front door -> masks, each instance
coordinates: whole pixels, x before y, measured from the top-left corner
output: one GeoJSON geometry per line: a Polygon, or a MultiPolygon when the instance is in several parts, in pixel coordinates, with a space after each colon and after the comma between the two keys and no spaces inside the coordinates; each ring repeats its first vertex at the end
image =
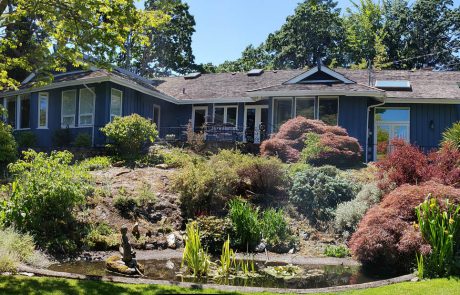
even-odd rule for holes
{"type": "Polygon", "coordinates": [[[245,106],[244,141],[247,142],[259,144],[262,141],[266,139],[267,135],[268,119],[268,106],[264,106],[245,106]]]}
{"type": "Polygon", "coordinates": [[[382,159],[386,155],[392,150],[391,141],[396,138],[401,139],[407,142],[410,142],[410,112],[408,108],[379,108],[376,110],[375,121],[375,134],[374,141],[376,160],[382,159]]]}

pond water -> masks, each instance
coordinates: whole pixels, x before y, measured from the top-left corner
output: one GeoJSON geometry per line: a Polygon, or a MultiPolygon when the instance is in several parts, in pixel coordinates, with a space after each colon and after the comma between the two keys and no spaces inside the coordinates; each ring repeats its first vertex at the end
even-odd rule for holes
{"type": "MultiPolygon", "coordinates": [[[[145,276],[150,279],[184,282],[205,283],[213,283],[240,286],[247,286],[271,288],[294,288],[298,289],[309,288],[317,288],[364,283],[386,278],[388,277],[372,277],[367,275],[361,271],[360,267],[354,266],[347,266],[337,265],[333,266],[323,265],[298,265],[301,269],[302,273],[302,277],[286,278],[275,277],[263,271],[275,266],[285,266],[285,263],[276,263],[270,262],[266,263],[258,261],[255,262],[255,268],[258,275],[256,277],[252,277],[210,278],[197,279],[181,275],[181,259],[168,259],[166,260],[153,260],[139,261],[145,265],[145,276]]],[[[51,265],[50,270],[95,276],[116,275],[105,270],[105,261],[95,262],[78,261],[51,265]]]]}

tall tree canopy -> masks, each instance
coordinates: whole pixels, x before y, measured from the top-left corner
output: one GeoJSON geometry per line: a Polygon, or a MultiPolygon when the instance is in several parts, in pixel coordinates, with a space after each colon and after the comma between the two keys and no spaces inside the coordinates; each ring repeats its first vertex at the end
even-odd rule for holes
{"type": "Polygon", "coordinates": [[[248,71],[252,69],[271,69],[273,66],[273,57],[266,51],[265,44],[261,44],[260,46],[256,47],[252,45],[247,46],[242,53],[242,56],[238,59],[234,61],[226,61],[220,65],[216,68],[216,72],[243,72],[248,71]]]}
{"type": "Polygon", "coordinates": [[[163,25],[157,26],[153,26],[149,29],[147,34],[149,42],[146,44],[138,43],[137,40],[127,40],[127,46],[130,50],[120,56],[119,63],[122,66],[127,67],[141,75],[150,77],[161,76],[167,76],[173,73],[185,74],[195,68],[194,63],[194,56],[192,50],[192,36],[195,31],[195,22],[194,18],[189,12],[189,5],[179,0],[146,0],[145,5],[146,11],[163,11],[170,17],[170,21],[163,25]]]}
{"type": "Polygon", "coordinates": [[[155,28],[169,21],[170,17],[161,11],[157,10],[144,11],[136,8],[133,0],[0,0],[0,11],[2,15],[0,19],[0,89],[16,87],[25,73],[34,72],[45,77],[54,71],[63,71],[70,65],[77,67],[85,66],[84,55],[92,57],[92,62],[100,66],[109,66],[107,62],[125,50],[126,39],[130,38],[141,44],[148,44],[149,40],[146,28],[155,28]]]}
{"type": "Polygon", "coordinates": [[[341,52],[344,42],[344,29],[342,20],[340,16],[340,10],[337,6],[337,2],[330,0],[307,0],[299,4],[295,11],[294,15],[288,17],[285,23],[279,31],[269,35],[266,43],[267,49],[273,54],[274,58],[273,64],[277,68],[300,68],[315,65],[319,58],[328,63],[334,59],[341,60],[343,56],[341,52]]]}

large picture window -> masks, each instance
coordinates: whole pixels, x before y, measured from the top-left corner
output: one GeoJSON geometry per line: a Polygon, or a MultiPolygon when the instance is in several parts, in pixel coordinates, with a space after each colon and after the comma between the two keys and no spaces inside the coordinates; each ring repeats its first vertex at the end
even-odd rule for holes
{"type": "Polygon", "coordinates": [[[214,123],[217,125],[232,124],[230,125],[236,126],[237,124],[237,106],[215,106],[214,113],[214,123]]]}
{"type": "Polygon", "coordinates": [[[116,116],[120,117],[122,116],[122,98],[123,92],[119,90],[112,88],[111,91],[111,95],[110,114],[110,121],[114,121],[113,120],[116,116]]]}
{"type": "Polygon", "coordinates": [[[297,97],[296,100],[296,116],[300,116],[304,117],[308,119],[314,119],[315,117],[315,101],[314,97],[297,97]]]}
{"type": "Polygon", "coordinates": [[[61,116],[61,125],[63,128],[70,127],[75,127],[76,102],[76,90],[70,90],[66,91],[63,91],[62,94],[61,116]]]}
{"type": "Polygon", "coordinates": [[[325,123],[329,125],[337,125],[338,123],[338,106],[339,108],[338,98],[330,98],[320,97],[319,100],[319,109],[318,107],[319,120],[321,120],[325,123]]]}
{"type": "Polygon", "coordinates": [[[38,96],[38,128],[47,128],[48,126],[48,108],[49,94],[46,92],[40,92],[38,96]]]}
{"type": "Polygon", "coordinates": [[[278,131],[279,127],[284,123],[290,119],[292,118],[293,110],[293,99],[291,98],[276,98],[274,101],[274,131],[278,131]]]}
{"type": "Polygon", "coordinates": [[[92,126],[94,123],[94,113],[95,97],[94,88],[89,89],[85,88],[84,88],[80,90],[79,107],[79,125],[82,126],[92,126]]]}

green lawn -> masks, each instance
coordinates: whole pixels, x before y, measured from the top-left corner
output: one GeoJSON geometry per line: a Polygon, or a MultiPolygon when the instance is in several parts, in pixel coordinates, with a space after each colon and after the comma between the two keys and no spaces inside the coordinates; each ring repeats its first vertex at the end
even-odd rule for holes
{"type": "MultiPolygon", "coordinates": [[[[142,294],[157,294],[192,293],[197,294],[224,293],[218,291],[206,289],[189,289],[172,286],[152,285],[133,285],[91,281],[83,281],[63,279],[50,278],[6,277],[1,276],[0,279],[0,294],[62,294],[69,295],[86,294],[93,295],[142,294]]],[[[351,291],[339,294],[347,295],[350,294],[356,295],[367,294],[372,295],[376,294],[380,295],[385,294],[391,295],[440,294],[460,294],[460,280],[457,278],[453,279],[439,279],[415,283],[411,282],[397,284],[371,289],[351,291]]]]}

